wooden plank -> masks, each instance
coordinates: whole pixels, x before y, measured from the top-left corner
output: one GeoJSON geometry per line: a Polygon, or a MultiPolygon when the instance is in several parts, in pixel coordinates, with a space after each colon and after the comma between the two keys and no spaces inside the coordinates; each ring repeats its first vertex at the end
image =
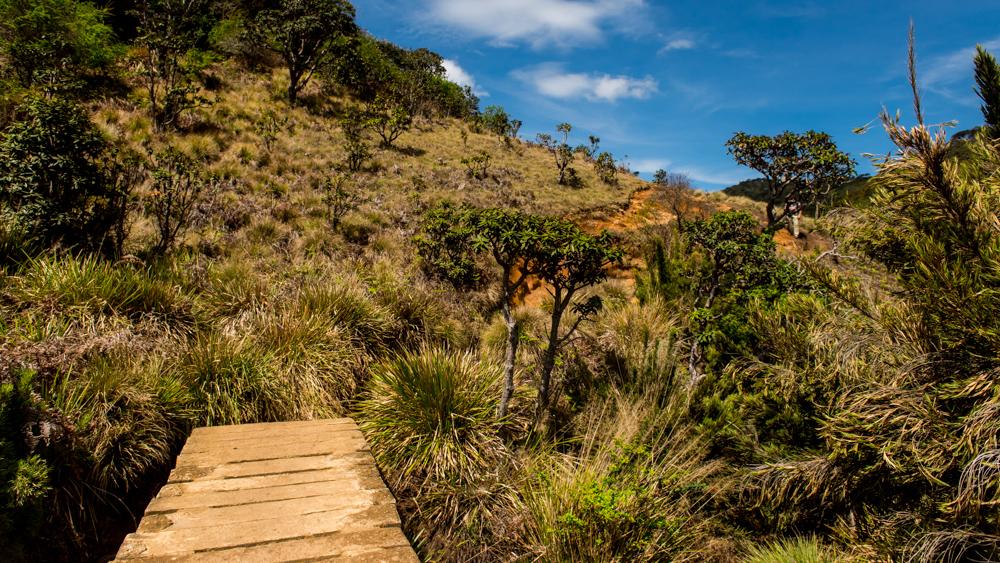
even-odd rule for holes
{"type": "Polygon", "coordinates": [[[119,561],[217,563],[233,561],[247,562],[338,561],[356,563],[419,563],[402,532],[395,501],[382,480],[362,434],[350,419],[204,428],[194,431],[177,460],[168,483],[150,503],[137,531],[127,537],[115,559],[119,561]]]}

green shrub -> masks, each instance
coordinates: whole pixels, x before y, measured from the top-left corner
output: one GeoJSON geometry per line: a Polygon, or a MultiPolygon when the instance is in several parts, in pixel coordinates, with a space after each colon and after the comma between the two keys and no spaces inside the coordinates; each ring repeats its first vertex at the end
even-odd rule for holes
{"type": "Polygon", "coordinates": [[[31,98],[19,108],[27,117],[7,128],[0,143],[0,208],[9,209],[23,226],[30,230],[46,245],[63,244],[67,246],[88,250],[100,248],[113,252],[118,250],[108,236],[126,211],[125,204],[131,184],[117,181],[110,143],[100,133],[80,107],[57,99],[31,98]]]}

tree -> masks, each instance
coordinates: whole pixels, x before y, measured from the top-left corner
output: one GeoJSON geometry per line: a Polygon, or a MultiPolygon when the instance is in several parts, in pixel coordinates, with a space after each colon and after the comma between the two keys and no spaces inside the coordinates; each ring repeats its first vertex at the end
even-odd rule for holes
{"type": "Polygon", "coordinates": [[[540,376],[534,421],[537,426],[549,404],[550,380],[559,348],[571,338],[581,322],[600,311],[601,299],[595,296],[582,303],[575,304],[573,308],[578,315],[570,329],[561,334],[560,329],[563,316],[579,290],[599,283],[606,279],[606,268],[621,261],[625,255],[624,250],[614,244],[607,230],[596,236],[585,233],[572,222],[554,218],[547,218],[536,224],[532,239],[536,247],[535,265],[541,277],[551,286],[550,293],[553,298],[549,332],[540,376]]]}
{"type": "Polygon", "coordinates": [[[510,115],[506,112],[503,106],[497,106],[488,106],[483,112],[479,119],[483,127],[497,137],[499,147],[503,147],[505,142],[509,143],[509,139],[515,137],[521,125],[520,121],[512,119],[510,115]]]}
{"type": "Polygon", "coordinates": [[[801,134],[786,131],[776,136],[754,135],[738,132],[726,143],[728,154],[732,155],[738,164],[746,166],[764,175],[768,188],[766,207],[767,221],[766,230],[775,231],[786,216],[785,210],[776,213],[776,206],[783,204],[792,195],[804,206],[811,204],[818,196],[827,194],[831,189],[852,177],[854,173],[854,161],[845,153],[839,151],[829,134],[811,131],[801,134]]]}
{"type": "Polygon", "coordinates": [[[173,127],[182,112],[208,103],[207,99],[199,95],[200,88],[193,82],[191,69],[185,58],[203,36],[203,32],[197,24],[207,5],[207,0],[142,0],[133,14],[139,19],[139,36],[136,41],[143,49],[140,54],[142,65],[140,75],[145,83],[152,116],[157,128],[173,127]]]}
{"type": "Polygon", "coordinates": [[[112,46],[114,35],[110,27],[105,24],[106,12],[89,3],[70,0],[0,0],[0,48],[8,70],[22,87],[29,88],[38,83],[50,86],[67,85],[84,73],[105,71],[111,68],[115,59],[115,50],[112,46]]]}
{"type": "Polygon", "coordinates": [[[539,248],[537,242],[540,218],[515,211],[494,208],[482,209],[456,207],[446,202],[427,212],[421,223],[421,235],[415,240],[418,252],[422,259],[449,278],[456,287],[465,287],[480,279],[475,266],[475,255],[484,252],[490,255],[502,269],[498,305],[507,328],[507,338],[503,389],[498,412],[500,417],[506,416],[514,390],[514,375],[516,354],[520,339],[520,326],[513,314],[513,298],[531,275],[538,274],[539,248]]]}
{"type": "Polygon", "coordinates": [[[520,327],[512,312],[512,300],[529,277],[540,272],[539,265],[540,251],[538,243],[539,225],[541,221],[538,217],[515,211],[492,208],[478,211],[473,215],[473,249],[489,253],[501,268],[500,311],[508,330],[503,388],[498,412],[501,417],[506,416],[514,390],[514,373],[516,353],[520,338],[520,327]]]}
{"type": "Polygon", "coordinates": [[[604,184],[617,186],[618,182],[617,175],[617,168],[614,162],[613,156],[607,152],[602,152],[595,160],[594,165],[594,169],[604,184]]]}
{"type": "Polygon", "coordinates": [[[543,134],[536,135],[537,142],[548,149],[554,156],[558,172],[558,178],[557,183],[561,184],[565,184],[565,172],[568,166],[573,160],[573,150],[567,143],[569,133],[572,129],[571,125],[566,122],[557,126],[556,131],[562,134],[562,139],[561,143],[554,140],[551,135],[543,134]]]}
{"type": "Polygon", "coordinates": [[[274,8],[261,10],[248,18],[247,36],[255,43],[281,56],[288,67],[289,75],[288,98],[290,105],[295,105],[299,93],[308,83],[318,68],[329,61],[338,39],[358,34],[353,6],[345,0],[279,0],[274,8]]]}
{"type": "Polygon", "coordinates": [[[403,105],[384,94],[379,94],[374,101],[367,108],[365,119],[365,126],[379,135],[382,140],[381,146],[388,149],[396,139],[404,132],[409,130],[413,122],[410,111],[403,105]]]}
{"type": "Polygon", "coordinates": [[[697,219],[686,224],[682,232],[690,241],[706,253],[705,268],[695,276],[696,295],[691,316],[694,334],[689,357],[688,367],[691,378],[689,384],[692,389],[702,378],[698,367],[702,359],[702,346],[710,339],[709,328],[715,314],[713,308],[718,299],[733,296],[763,287],[783,287],[794,276],[788,264],[778,259],[775,254],[776,243],[767,231],[761,232],[759,223],[750,214],[740,211],[718,212],[708,219],[697,219]]]}
{"type": "MultiPolygon", "coordinates": [[[[679,228],[683,230],[684,222],[687,215],[695,210],[696,206],[694,191],[691,187],[690,179],[683,173],[668,172],[661,169],[654,174],[653,182],[659,187],[653,197],[664,204],[676,217],[679,228]]],[[[707,201],[702,205],[708,205],[707,201]]]]}
{"type": "Polygon", "coordinates": [[[976,85],[974,89],[983,102],[981,107],[988,136],[992,138],[1000,137],[1000,66],[994,56],[983,49],[981,45],[977,45],[977,51],[974,59],[975,75],[975,81],[976,85]]]}
{"type": "Polygon", "coordinates": [[[31,98],[18,109],[28,116],[24,121],[15,123],[6,130],[0,143],[0,207],[12,212],[19,222],[31,230],[47,245],[63,244],[72,248],[87,250],[103,247],[108,252],[118,252],[118,239],[105,240],[109,233],[116,234],[122,222],[129,194],[139,178],[122,169],[123,163],[116,161],[116,153],[108,140],[102,136],[79,106],[57,99],[31,98]]]}

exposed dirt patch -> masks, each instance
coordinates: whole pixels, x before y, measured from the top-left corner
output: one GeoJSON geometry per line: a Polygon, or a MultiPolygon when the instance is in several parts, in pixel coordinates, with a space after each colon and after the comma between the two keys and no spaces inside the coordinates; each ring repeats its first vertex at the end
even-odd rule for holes
{"type": "MultiPolygon", "coordinates": [[[[578,220],[579,226],[587,233],[596,234],[603,230],[631,231],[650,225],[665,225],[675,220],[677,216],[665,207],[654,184],[650,184],[632,193],[628,206],[624,210],[607,216],[582,218],[578,220]]],[[[799,239],[795,239],[787,229],[782,228],[776,232],[774,237],[780,255],[790,259],[817,250],[823,252],[833,247],[831,241],[816,233],[801,231],[799,239]]],[[[626,263],[608,270],[608,280],[618,280],[634,294],[636,286],[636,272],[646,267],[643,256],[633,255],[626,258],[626,263]]],[[[514,299],[515,305],[537,307],[549,296],[549,285],[532,275],[514,299]]],[[[701,216],[714,211],[731,211],[733,207],[724,202],[709,201],[699,198],[686,206],[691,216],[701,216]]]]}

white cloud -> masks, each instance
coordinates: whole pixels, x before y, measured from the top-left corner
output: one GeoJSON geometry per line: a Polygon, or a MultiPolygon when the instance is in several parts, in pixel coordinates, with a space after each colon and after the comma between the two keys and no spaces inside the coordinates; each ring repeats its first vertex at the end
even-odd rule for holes
{"type": "Polygon", "coordinates": [[[654,173],[658,170],[662,169],[666,170],[670,167],[671,163],[670,159],[656,158],[647,158],[645,159],[636,159],[631,161],[630,168],[641,173],[646,173],[650,174],[654,173]]]}
{"type": "Polygon", "coordinates": [[[642,0],[430,0],[429,15],[432,21],[461,28],[475,36],[491,38],[491,42],[497,46],[510,46],[525,42],[537,48],[547,45],[555,45],[565,47],[601,41],[603,37],[602,27],[622,22],[635,15],[635,10],[644,6],[642,0]]]}
{"type": "MultiPolygon", "coordinates": [[[[980,101],[970,90],[973,85],[975,46],[970,46],[948,54],[931,58],[926,64],[921,64],[918,50],[917,77],[922,86],[929,90],[943,95],[968,106],[979,105],[980,101]],[[954,91],[950,86],[957,86],[958,92],[954,91]]],[[[983,48],[992,52],[1000,47],[1000,38],[991,41],[982,43],[983,48]]]]}
{"type": "Polygon", "coordinates": [[[665,46],[660,50],[660,53],[669,51],[674,50],[688,50],[693,49],[695,45],[694,41],[687,39],[676,39],[671,41],[665,46]]]}
{"type": "Polygon", "coordinates": [[[698,182],[726,187],[734,185],[751,177],[754,173],[745,169],[736,169],[727,171],[707,170],[695,167],[687,167],[674,170],[685,174],[692,179],[698,182]]]}
{"type": "Polygon", "coordinates": [[[650,75],[640,79],[622,75],[616,76],[600,73],[565,73],[558,64],[544,64],[533,68],[517,70],[511,73],[513,77],[534,87],[538,93],[548,97],[563,99],[585,98],[591,101],[603,101],[614,102],[622,98],[644,99],[658,91],[658,82],[650,75]]]}
{"type": "Polygon", "coordinates": [[[489,97],[489,93],[483,90],[475,81],[474,77],[460,66],[456,61],[448,59],[443,59],[442,65],[445,69],[446,78],[463,87],[467,86],[471,88],[474,94],[479,97],[489,97]]]}

